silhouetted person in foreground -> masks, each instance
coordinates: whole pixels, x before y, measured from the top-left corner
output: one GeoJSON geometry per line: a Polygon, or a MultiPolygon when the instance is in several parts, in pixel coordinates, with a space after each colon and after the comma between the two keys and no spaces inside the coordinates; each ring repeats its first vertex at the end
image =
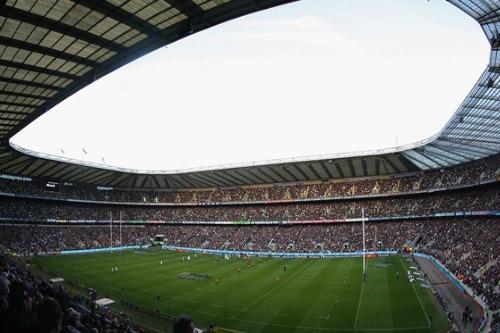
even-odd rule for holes
{"type": "Polygon", "coordinates": [[[37,330],[35,331],[42,333],[58,333],[61,331],[62,317],[62,312],[61,307],[55,299],[50,297],[46,297],[39,302],[37,313],[37,324],[36,322],[37,330]]]}
{"type": "Polygon", "coordinates": [[[190,317],[189,317],[185,315],[180,315],[176,320],[173,326],[173,333],[193,333],[195,332],[194,325],[190,317]]]}

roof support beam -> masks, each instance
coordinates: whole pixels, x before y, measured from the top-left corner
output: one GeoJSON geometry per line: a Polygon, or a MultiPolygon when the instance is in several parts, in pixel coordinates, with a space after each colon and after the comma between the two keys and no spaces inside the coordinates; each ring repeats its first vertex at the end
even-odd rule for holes
{"type": "MultiPolygon", "coordinates": [[[[257,168],[257,170],[259,170],[262,174],[268,178],[273,182],[276,183],[280,181],[277,180],[271,175],[271,176],[266,172],[262,169],[264,168],[257,168]]],[[[270,169],[269,167],[268,169],[272,171],[271,167],[270,169]]]]}
{"type": "Polygon", "coordinates": [[[289,171],[285,165],[280,165],[282,166],[277,166],[292,178],[291,179],[295,182],[299,182],[300,180],[300,179],[296,177],[293,173],[289,171]]]}
{"type": "Polygon", "coordinates": [[[470,153],[471,152],[476,156],[482,156],[495,153],[494,151],[486,147],[479,147],[467,145],[458,142],[454,142],[446,143],[446,141],[444,142],[437,142],[433,143],[433,145],[439,147],[444,150],[452,150],[465,152],[466,151],[470,153]]]}
{"type": "Polygon", "coordinates": [[[311,163],[308,163],[306,164],[309,170],[315,175],[316,179],[320,180],[324,180],[322,178],[316,170],[312,165],[311,163]]]}
{"type": "Polygon", "coordinates": [[[185,186],[183,184],[178,181],[178,180],[174,178],[176,177],[171,176],[170,178],[170,182],[174,185],[173,188],[176,189],[181,189],[185,186]]]}
{"type": "Polygon", "coordinates": [[[42,27],[62,34],[71,36],[84,41],[119,53],[127,49],[126,48],[112,41],[102,38],[98,36],[64,23],[52,20],[42,16],[24,11],[10,6],[5,6],[0,13],[0,15],[19,21],[25,22],[33,25],[42,27]]]}
{"type": "Polygon", "coordinates": [[[54,176],[54,174],[55,174],[63,170],[67,167],[67,165],[63,163],[59,163],[61,164],[55,166],[55,167],[51,169],[47,172],[45,173],[44,177],[50,178],[54,176]]]}
{"type": "Polygon", "coordinates": [[[24,172],[30,167],[38,161],[35,159],[31,159],[22,169],[18,170],[18,174],[23,175],[24,172]]]}
{"type": "Polygon", "coordinates": [[[250,185],[255,184],[266,183],[266,181],[260,176],[255,173],[251,168],[246,168],[248,169],[238,169],[234,170],[234,172],[240,175],[245,179],[251,180],[250,181],[250,185]]]}
{"type": "Polygon", "coordinates": [[[464,159],[457,158],[456,154],[454,157],[454,153],[447,152],[435,146],[434,146],[427,148],[426,152],[431,155],[441,159],[442,160],[448,160],[448,164],[450,159],[452,161],[456,164],[464,163],[464,159]]]}
{"type": "Polygon", "coordinates": [[[403,164],[407,169],[409,171],[415,171],[415,169],[419,169],[417,165],[416,167],[415,164],[408,159],[404,154],[398,154],[398,157],[403,164]]]}
{"type": "Polygon", "coordinates": [[[134,175],[129,174],[125,174],[125,178],[119,182],[120,187],[129,188],[133,188],[134,186],[135,180],[134,175]]]}
{"type": "Polygon", "coordinates": [[[95,67],[99,66],[99,62],[92,61],[82,57],[74,55],[64,52],[34,44],[10,38],[2,37],[0,35],[0,44],[13,47],[19,49],[21,49],[51,56],[55,58],[61,59],[79,64],[85,65],[91,67],[95,67]]]}
{"type": "Polygon", "coordinates": [[[162,31],[155,26],[146,21],[145,21],[126,11],[105,1],[99,0],[78,0],[78,3],[82,5],[98,12],[108,17],[110,17],[129,26],[134,29],[142,32],[147,35],[151,35],[151,33],[160,37],[162,31]]]}
{"type": "Polygon", "coordinates": [[[31,177],[36,177],[40,174],[38,172],[45,167],[46,163],[46,161],[44,160],[38,160],[42,162],[38,164],[34,169],[30,171],[28,175],[31,177]]]}
{"type": "Polygon", "coordinates": [[[33,177],[42,177],[44,173],[54,167],[57,163],[55,162],[50,161],[46,161],[46,163],[42,164],[37,170],[36,175],[34,172],[32,176],[33,177]]]}
{"type": "Polygon", "coordinates": [[[63,176],[65,177],[65,181],[72,182],[68,180],[71,179],[76,176],[81,174],[83,172],[80,166],[79,167],[71,171],[63,176]]]}
{"type": "Polygon", "coordinates": [[[3,111],[0,111],[0,121],[12,121],[17,123],[23,119],[20,119],[8,118],[4,116],[1,115],[3,115],[3,111]]]}
{"type": "Polygon", "coordinates": [[[229,182],[229,186],[245,185],[247,183],[246,182],[231,174],[224,170],[213,174],[228,182],[229,182]]]}
{"type": "MultiPolygon", "coordinates": [[[[431,156],[429,156],[428,152],[426,150],[421,153],[420,154],[427,159],[436,164],[440,168],[444,166],[442,163],[431,156]]],[[[431,165],[431,169],[433,168],[431,165]]]]}
{"type": "Polygon", "coordinates": [[[116,179],[117,176],[116,175],[114,172],[109,172],[106,177],[99,181],[100,185],[104,186],[108,186],[106,185],[109,184],[112,179],[116,179]]]}
{"type": "Polygon", "coordinates": [[[276,165],[271,165],[273,166],[269,166],[269,170],[279,178],[278,183],[287,182],[291,182],[293,181],[293,177],[291,180],[289,179],[278,171],[273,168],[281,169],[280,166],[276,165]]]}
{"type": "Polygon", "coordinates": [[[21,167],[21,169],[24,169],[28,163],[29,166],[30,162],[29,160],[21,160],[23,161],[19,161],[19,162],[12,165],[8,168],[5,169],[10,171],[7,171],[11,173],[16,175],[20,174],[20,170],[15,170],[21,167]]]}
{"type": "Polygon", "coordinates": [[[334,178],[332,174],[328,168],[325,164],[327,162],[321,161],[319,163],[323,169],[326,174],[328,175],[329,179],[333,179],[334,178]]]}
{"type": "MultiPolygon", "coordinates": [[[[250,168],[249,168],[245,170],[247,172],[257,179],[259,182],[263,184],[268,183],[268,181],[267,181],[259,175],[253,170],[250,168]]],[[[271,181],[273,180],[267,177],[265,177],[271,180],[271,181]]]]}
{"type": "MultiPolygon", "coordinates": [[[[0,102],[4,105],[19,107],[35,108],[33,109],[35,109],[41,106],[42,105],[37,105],[22,103],[20,103],[5,101],[0,102]]],[[[0,112],[2,112],[1,110],[0,112]]]]}
{"type": "Polygon", "coordinates": [[[191,0],[167,0],[166,2],[172,6],[191,19],[196,19],[203,14],[203,9],[202,9],[196,4],[191,0]]]}
{"type": "Polygon", "coordinates": [[[0,59],[0,66],[11,67],[9,68],[20,69],[32,72],[36,72],[53,76],[57,76],[63,78],[74,80],[80,79],[80,77],[75,75],[62,72],[32,65],[24,64],[25,63],[12,62],[0,59]]]}
{"type": "Polygon", "coordinates": [[[182,175],[179,174],[178,176],[192,188],[196,188],[196,187],[186,176],[182,175]]]}
{"type": "Polygon", "coordinates": [[[44,101],[51,101],[51,97],[36,95],[28,94],[20,92],[12,91],[2,91],[0,94],[10,96],[14,96],[18,97],[27,98],[44,101]]]}
{"type": "Polygon", "coordinates": [[[294,163],[295,164],[292,164],[295,170],[297,170],[300,175],[304,178],[305,181],[310,180],[310,179],[305,173],[298,165],[294,163]]]}
{"type": "Polygon", "coordinates": [[[136,186],[140,188],[144,188],[144,185],[145,187],[147,181],[150,180],[149,177],[150,176],[143,176],[145,177],[141,180],[143,181],[139,181],[139,179],[137,179],[136,183],[139,182],[139,186],[136,186]]]}
{"type": "Polygon", "coordinates": [[[203,186],[210,187],[216,187],[218,186],[214,183],[210,182],[210,181],[203,178],[198,174],[191,174],[190,177],[197,181],[197,182],[202,184],[203,186]]]}
{"type": "Polygon", "coordinates": [[[357,174],[356,174],[354,166],[351,158],[348,158],[347,161],[348,166],[352,177],[357,177],[357,174]]]}
{"type": "Polygon", "coordinates": [[[387,164],[391,166],[391,167],[396,173],[400,171],[387,156],[384,156],[383,158],[387,163],[387,164]]]}
{"type": "Polygon", "coordinates": [[[161,188],[158,182],[157,178],[158,177],[154,175],[152,176],[151,177],[153,184],[154,182],[154,187],[157,188],[161,188]]]}
{"type": "Polygon", "coordinates": [[[367,166],[366,159],[367,158],[362,157],[361,160],[362,168],[363,172],[363,176],[368,176],[367,166]]]}
{"type": "Polygon", "coordinates": [[[108,171],[92,179],[91,180],[90,182],[94,185],[99,185],[101,184],[101,180],[105,179],[110,176],[109,171],[108,171]]]}
{"type": "MultiPolygon", "coordinates": [[[[489,107],[485,105],[475,105],[477,106],[471,105],[465,105],[461,107],[463,108],[461,109],[467,109],[472,111],[479,110],[492,111],[496,112],[500,111],[500,107],[489,107]]],[[[467,114],[461,114],[459,115],[468,116],[468,114],[467,114]]]]}
{"type": "Polygon", "coordinates": [[[94,179],[102,175],[107,173],[107,170],[103,170],[97,171],[97,169],[93,169],[91,173],[80,179],[81,182],[84,183],[92,182],[93,180],[94,179]]]}
{"type": "Polygon", "coordinates": [[[173,188],[172,184],[170,184],[169,179],[167,176],[162,176],[163,180],[167,187],[168,188],[170,189],[173,188]]]}
{"type": "Polygon", "coordinates": [[[72,172],[76,169],[80,167],[76,165],[72,165],[68,167],[61,173],[58,173],[56,176],[57,178],[64,179],[64,177],[72,172]]]}
{"type": "Polygon", "coordinates": [[[18,165],[21,163],[23,163],[29,159],[29,157],[25,156],[17,156],[17,157],[6,163],[1,166],[3,170],[5,170],[9,169],[14,166],[18,165]]]}
{"type": "Polygon", "coordinates": [[[92,168],[88,168],[87,170],[81,170],[83,171],[79,174],[75,176],[70,179],[73,182],[78,182],[83,179],[93,174],[92,173],[96,171],[92,168]]]}
{"type": "Polygon", "coordinates": [[[119,173],[115,173],[115,177],[114,177],[107,182],[107,185],[113,187],[117,186],[119,184],[118,180],[119,181],[127,175],[119,173]]]}
{"type": "Polygon", "coordinates": [[[204,184],[192,177],[189,176],[191,175],[186,174],[185,177],[188,178],[193,185],[198,188],[209,187],[211,187],[204,184]]]}
{"type": "MultiPolygon", "coordinates": [[[[480,158],[484,157],[484,154],[482,154],[472,149],[464,150],[458,149],[451,147],[446,147],[446,150],[458,156],[462,157],[467,160],[471,160],[471,154],[473,158],[480,158]]],[[[437,145],[435,146],[439,147],[441,146],[437,145]]]]}
{"type": "Polygon", "coordinates": [[[54,90],[62,90],[63,88],[46,84],[23,80],[10,78],[0,77],[0,82],[3,82],[15,84],[29,86],[45,89],[54,90]]]}
{"type": "Polygon", "coordinates": [[[227,174],[232,175],[234,175],[232,176],[245,184],[253,184],[255,183],[255,179],[253,179],[248,176],[243,174],[239,171],[234,169],[235,170],[231,170],[235,175],[229,173],[229,171],[226,172],[227,174]]]}
{"type": "Polygon", "coordinates": [[[427,158],[431,159],[442,167],[447,167],[453,164],[453,163],[450,162],[450,160],[452,161],[454,160],[446,156],[444,156],[432,151],[429,149],[428,148],[425,152],[427,158]]]}
{"type": "Polygon", "coordinates": [[[217,184],[217,187],[228,186],[234,185],[232,184],[234,183],[230,180],[227,180],[227,179],[215,173],[215,171],[212,171],[205,175],[206,178],[214,180],[215,184],[217,184]]]}
{"type": "Polygon", "coordinates": [[[346,176],[345,176],[343,171],[341,167],[337,161],[333,161],[333,164],[332,165],[336,168],[338,173],[340,174],[342,178],[346,178],[346,176]]]}
{"type": "Polygon", "coordinates": [[[215,182],[212,178],[208,178],[207,175],[206,175],[202,173],[201,173],[192,174],[199,180],[203,180],[206,184],[207,183],[209,187],[220,187],[220,185],[216,183],[218,182],[216,180],[215,182]]]}

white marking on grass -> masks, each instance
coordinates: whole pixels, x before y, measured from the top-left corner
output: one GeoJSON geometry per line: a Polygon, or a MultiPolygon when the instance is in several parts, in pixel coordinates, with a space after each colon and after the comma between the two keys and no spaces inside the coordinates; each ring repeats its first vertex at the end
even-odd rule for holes
{"type": "Polygon", "coordinates": [[[234,319],[235,321],[252,323],[257,324],[269,326],[288,328],[297,329],[307,330],[330,331],[352,332],[367,331],[412,331],[424,329],[429,328],[426,326],[404,327],[396,328],[391,327],[389,328],[361,328],[363,329],[355,328],[347,328],[325,327],[321,327],[301,326],[280,324],[258,321],[254,320],[242,319],[234,319]]]}
{"type": "MultiPolygon", "coordinates": [[[[417,292],[413,283],[410,283],[419,302],[420,306],[423,311],[425,317],[428,324],[428,327],[426,328],[430,328],[431,327],[431,323],[427,313],[417,292]]],[[[404,269],[406,269],[402,260],[401,261],[401,257],[399,257],[399,259],[401,263],[402,264],[404,269]]]]}
{"type": "Polygon", "coordinates": [[[268,296],[276,290],[283,285],[293,277],[303,270],[306,266],[311,265],[309,264],[313,261],[310,261],[307,263],[295,272],[294,273],[290,275],[279,284],[260,297],[256,300],[245,307],[237,313],[230,318],[233,319],[239,316],[245,312],[250,308],[261,301],[263,299],[268,296]]]}
{"type": "Polygon", "coordinates": [[[361,302],[364,288],[365,282],[363,282],[358,303],[356,314],[354,326],[354,328],[357,328],[358,323],[359,311],[361,306],[361,302]]]}

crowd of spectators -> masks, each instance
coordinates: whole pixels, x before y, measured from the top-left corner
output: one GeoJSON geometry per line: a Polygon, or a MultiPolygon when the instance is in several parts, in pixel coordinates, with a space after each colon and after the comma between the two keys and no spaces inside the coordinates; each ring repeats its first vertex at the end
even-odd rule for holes
{"type": "Polygon", "coordinates": [[[476,185],[485,181],[493,181],[500,171],[500,156],[495,156],[450,168],[417,173],[378,177],[347,179],[338,179],[310,184],[304,183],[233,187],[229,188],[206,189],[175,191],[141,191],[106,188],[97,189],[95,186],[72,184],[62,182],[57,185],[57,190],[49,189],[45,186],[46,182],[39,180],[24,180],[4,178],[0,178],[0,188],[2,192],[51,198],[117,202],[154,203],[212,203],[235,202],[259,202],[336,198],[369,195],[404,193],[423,191],[461,186],[469,186],[476,185]]]}
{"type": "Polygon", "coordinates": [[[104,221],[109,220],[112,215],[114,220],[120,219],[127,221],[165,221],[169,222],[190,221],[295,221],[318,220],[337,220],[357,218],[361,217],[363,207],[366,217],[382,218],[417,215],[422,216],[428,216],[440,213],[450,213],[470,211],[484,211],[499,210],[500,194],[498,185],[485,189],[481,188],[448,192],[436,192],[431,194],[370,199],[355,199],[321,202],[210,206],[160,206],[84,204],[37,200],[27,200],[16,198],[0,198],[0,218],[9,219],[22,219],[35,221],[60,220],[68,221],[85,220],[97,220],[104,221]]]}
{"type": "MultiPolygon", "coordinates": [[[[466,283],[494,309],[500,308],[500,300],[498,296],[499,270],[497,263],[500,257],[500,219],[477,219],[455,218],[411,221],[400,221],[367,223],[365,233],[368,250],[387,249],[400,250],[405,246],[414,247],[437,258],[452,272],[466,283]]],[[[350,252],[362,249],[362,232],[360,223],[326,223],[322,224],[269,225],[185,225],[181,224],[159,225],[123,226],[121,233],[122,244],[119,237],[119,228],[114,227],[113,245],[127,245],[148,244],[156,235],[163,234],[167,244],[203,248],[266,251],[313,252],[350,252]]],[[[18,253],[24,255],[56,252],[62,249],[75,249],[109,247],[111,243],[110,226],[5,225],[0,227],[0,243],[18,253]]]]}
{"type": "Polygon", "coordinates": [[[500,311],[495,313],[494,313],[492,317],[491,331],[494,332],[500,332],[500,311]]]}
{"type": "Polygon", "coordinates": [[[104,309],[95,307],[90,298],[86,298],[79,295],[70,293],[61,286],[50,282],[32,273],[25,264],[3,256],[0,260],[0,332],[17,333],[45,333],[56,332],[73,333],[77,332],[84,333],[97,333],[102,332],[113,333],[117,332],[130,333],[137,333],[144,332],[141,328],[128,321],[125,317],[118,315],[104,309]]]}
{"type": "MultiPolygon", "coordinates": [[[[0,224],[0,244],[23,256],[57,253],[61,250],[149,244],[156,235],[165,235],[165,243],[172,245],[216,249],[303,252],[350,252],[362,249],[361,223],[318,223],[360,218],[363,210],[366,217],[387,221],[366,223],[366,241],[368,250],[401,249],[406,245],[432,255],[471,288],[494,310],[500,310],[500,220],[496,218],[434,218],[439,215],[479,211],[499,211],[500,194],[498,185],[474,186],[486,181],[492,181],[498,176],[500,155],[449,169],[380,178],[351,179],[310,184],[291,184],[168,192],[130,191],[115,189],[100,190],[86,186],[63,184],[55,191],[47,191],[40,182],[0,177],[0,192],[49,198],[120,202],[130,202],[135,204],[82,203],[22,198],[0,197],[0,220],[7,222],[21,221],[25,223],[0,224]],[[109,221],[111,217],[115,220],[112,241],[109,224],[44,223],[32,224],[26,222],[44,222],[109,221]],[[209,222],[232,222],[249,221],[289,222],[281,224],[251,225],[222,225],[209,222]],[[457,186],[471,186],[465,189],[416,194],[416,192],[457,186]],[[168,222],[164,224],[147,223],[139,225],[128,224],[118,227],[117,221],[168,222]],[[145,202],[183,204],[170,206],[154,205],[141,205],[145,202]],[[324,198],[337,198],[329,201],[310,201],[324,198]],[[369,198],[352,197],[360,195],[376,195],[369,198]],[[410,216],[421,216],[414,220],[403,220],[410,216]],[[207,222],[204,224],[189,224],[189,222],[207,222]],[[397,193],[401,195],[376,196],[397,193]],[[282,202],[296,200],[305,202],[282,202]]],[[[124,319],[105,312],[99,313],[82,298],[40,279],[9,259],[0,263],[0,294],[5,291],[5,285],[14,291],[8,297],[0,295],[0,332],[5,325],[27,325],[32,328],[47,326],[35,316],[40,311],[58,312],[56,304],[60,307],[60,323],[70,333],[73,326],[83,332],[132,332],[137,330],[124,319]]],[[[493,319],[493,324],[500,328],[500,319],[497,313],[493,319]]]]}
{"type": "Polygon", "coordinates": [[[68,250],[73,249],[104,248],[102,247],[118,246],[122,243],[128,245],[136,245],[147,244],[149,241],[149,233],[144,226],[123,226],[120,239],[120,227],[115,227],[113,242],[111,239],[111,232],[109,226],[85,226],[81,225],[69,226],[47,225],[39,225],[31,224],[20,227],[15,225],[1,225],[0,243],[15,251],[20,255],[29,256],[42,253],[47,254],[56,253],[62,249],[68,250]]]}

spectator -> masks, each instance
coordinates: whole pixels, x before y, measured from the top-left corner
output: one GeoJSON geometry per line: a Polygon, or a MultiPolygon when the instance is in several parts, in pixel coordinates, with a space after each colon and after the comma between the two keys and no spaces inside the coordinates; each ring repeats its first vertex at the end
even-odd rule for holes
{"type": "Polygon", "coordinates": [[[12,333],[31,333],[35,327],[35,317],[32,311],[35,297],[35,290],[30,286],[16,279],[10,286],[9,299],[9,306],[6,325],[12,333]]]}
{"type": "Polygon", "coordinates": [[[59,304],[54,298],[46,297],[41,300],[38,306],[37,317],[36,331],[42,333],[56,333],[60,332],[61,328],[62,314],[61,308],[59,304]]]}
{"type": "Polygon", "coordinates": [[[185,315],[180,315],[176,320],[173,326],[173,333],[194,333],[195,329],[192,321],[189,317],[185,315]]]}

